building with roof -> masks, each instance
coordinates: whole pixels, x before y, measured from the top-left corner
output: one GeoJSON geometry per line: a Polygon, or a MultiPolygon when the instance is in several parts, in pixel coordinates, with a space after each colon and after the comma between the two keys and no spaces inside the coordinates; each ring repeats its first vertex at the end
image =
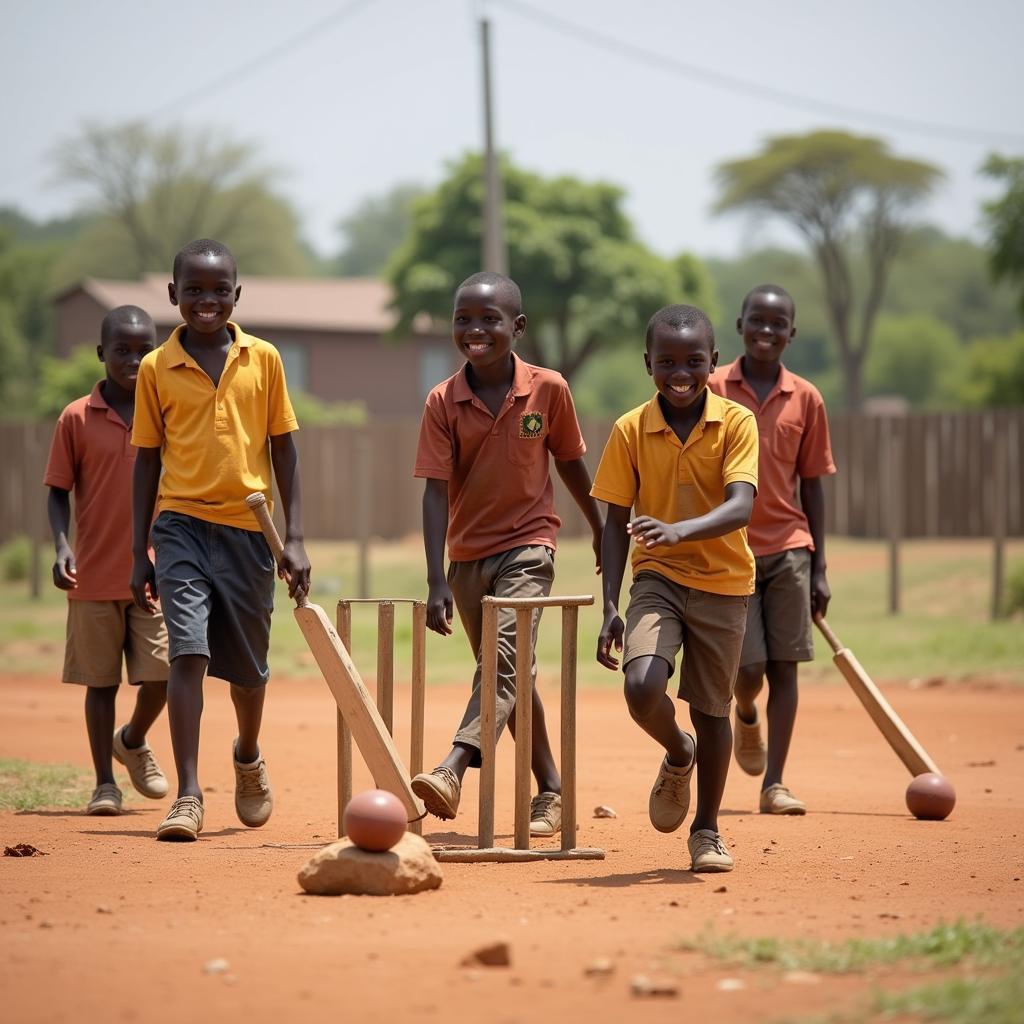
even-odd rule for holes
{"type": "MultiPolygon", "coordinates": [[[[385,282],[372,278],[322,278],[300,279],[245,276],[241,279],[242,291],[234,317],[246,332],[272,342],[282,355],[290,391],[304,391],[326,401],[363,401],[372,416],[418,416],[428,390],[455,371],[460,360],[448,334],[434,330],[426,319],[416,324],[410,337],[395,339],[388,336],[396,318],[390,310],[391,290],[385,282]]],[[[157,325],[158,336],[166,337],[182,320],[168,299],[166,274],[148,274],[140,280],[103,280],[89,277],[61,293],[55,300],[57,352],[65,355],[79,345],[98,345],[102,319],[112,308],[130,303],[148,311],[157,325]]]]}

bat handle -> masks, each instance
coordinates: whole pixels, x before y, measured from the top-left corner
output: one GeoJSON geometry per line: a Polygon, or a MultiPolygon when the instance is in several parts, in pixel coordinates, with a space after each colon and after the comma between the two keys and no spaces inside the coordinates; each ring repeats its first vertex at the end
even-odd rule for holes
{"type": "Polygon", "coordinates": [[[842,643],[831,629],[823,616],[819,614],[815,616],[814,620],[819,629],[835,654],[839,654],[844,649],[842,643]]]}
{"type": "MultiPolygon", "coordinates": [[[[262,492],[256,492],[246,497],[246,503],[254,515],[266,540],[270,547],[275,560],[280,566],[283,556],[283,543],[270,515],[265,496],[262,492]]],[[[308,604],[307,596],[300,586],[295,593],[296,606],[302,607],[308,604]]]]}

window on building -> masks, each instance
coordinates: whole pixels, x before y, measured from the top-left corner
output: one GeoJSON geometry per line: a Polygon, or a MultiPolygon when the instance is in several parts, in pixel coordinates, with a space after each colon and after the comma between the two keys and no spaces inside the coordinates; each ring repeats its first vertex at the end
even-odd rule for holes
{"type": "Polygon", "coordinates": [[[419,364],[419,387],[421,400],[426,398],[430,391],[439,383],[452,374],[452,364],[451,355],[448,349],[436,346],[425,346],[421,349],[419,364]]]}
{"type": "Polygon", "coordinates": [[[308,392],[308,353],[305,346],[294,342],[276,342],[276,346],[281,356],[285,371],[287,385],[290,392],[308,392]]]}

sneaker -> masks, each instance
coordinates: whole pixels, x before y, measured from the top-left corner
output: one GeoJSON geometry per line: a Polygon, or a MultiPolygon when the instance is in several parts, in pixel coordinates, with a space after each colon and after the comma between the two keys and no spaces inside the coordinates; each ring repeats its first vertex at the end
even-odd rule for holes
{"type": "Polygon", "coordinates": [[[115,816],[122,814],[123,794],[117,785],[113,783],[103,783],[95,789],[87,806],[86,813],[93,816],[115,816]]]}
{"type": "Polygon", "coordinates": [[[531,800],[530,819],[530,835],[535,836],[552,836],[561,830],[561,794],[548,791],[539,794],[531,800]]]}
{"type": "Polygon", "coordinates": [[[455,819],[457,813],[461,794],[461,784],[455,773],[445,766],[438,766],[428,773],[421,773],[415,776],[411,783],[412,790],[423,802],[428,812],[443,820],[455,819]]]}
{"type": "Polygon", "coordinates": [[[790,815],[804,815],[806,811],[806,804],[797,798],[783,784],[774,784],[761,791],[760,797],[760,813],[767,814],[790,815]]]}
{"type": "Polygon", "coordinates": [[[719,833],[709,829],[693,832],[688,839],[688,847],[691,858],[691,872],[727,872],[733,870],[734,862],[725,846],[719,833]]]}
{"type": "Polygon", "coordinates": [[[185,796],[175,800],[167,816],[157,829],[156,838],[160,840],[195,841],[203,827],[204,809],[202,800],[194,796],[185,796]]]}
{"type": "Polygon", "coordinates": [[[235,773],[235,807],[238,818],[246,826],[255,828],[264,825],[270,817],[273,810],[273,796],[264,759],[261,754],[253,763],[241,763],[234,756],[235,747],[233,745],[233,758],[235,773]]]}
{"type": "Polygon", "coordinates": [[[760,717],[757,713],[753,723],[748,723],[742,720],[737,709],[734,715],[734,752],[737,763],[748,775],[759,776],[766,770],[766,748],[761,736],[760,717]]]}
{"type": "Polygon", "coordinates": [[[159,799],[167,795],[168,791],[167,780],[157,763],[150,747],[146,743],[136,748],[128,748],[124,741],[123,734],[126,726],[122,726],[113,735],[113,757],[127,769],[133,786],[139,793],[148,798],[159,799]]]}
{"type": "Polygon", "coordinates": [[[690,803],[690,785],[695,764],[695,741],[691,735],[694,746],[694,754],[689,765],[685,767],[678,767],[670,765],[666,757],[660,766],[659,773],[649,798],[649,816],[652,824],[659,832],[670,833],[679,828],[687,815],[690,803]]]}

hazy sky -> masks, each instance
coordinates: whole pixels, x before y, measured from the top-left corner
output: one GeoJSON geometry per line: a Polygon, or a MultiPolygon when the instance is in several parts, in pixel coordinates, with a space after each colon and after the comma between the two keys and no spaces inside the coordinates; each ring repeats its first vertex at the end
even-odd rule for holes
{"type": "Polygon", "coordinates": [[[524,0],[475,3],[470,0],[208,0],[15,3],[3,0],[0,51],[0,204],[14,203],[38,217],[67,213],[79,197],[52,181],[51,148],[87,119],[107,123],[139,118],[253,143],[280,174],[277,184],[299,210],[307,237],[324,253],[338,249],[337,221],[363,198],[401,181],[436,183],[447,160],[481,144],[477,15],[485,10],[493,23],[497,140],[520,165],[549,174],[566,173],[620,184],[641,236],[660,251],[729,254],[782,234],[735,217],[714,218],[714,166],[723,160],[751,155],[766,136],[829,126],[882,136],[898,154],[933,161],[949,175],[924,214],[953,232],[978,234],[978,205],[993,189],[975,173],[988,151],[1024,154],[1024,111],[1020,49],[1024,34],[1024,5],[1017,0],[861,0],[855,3],[652,0],[524,0]],[[595,37],[589,42],[558,29],[551,18],[577,25],[595,37]],[[806,105],[771,98],[780,92],[806,98],[806,105]],[[718,75],[739,83],[727,89],[718,75]]]}

